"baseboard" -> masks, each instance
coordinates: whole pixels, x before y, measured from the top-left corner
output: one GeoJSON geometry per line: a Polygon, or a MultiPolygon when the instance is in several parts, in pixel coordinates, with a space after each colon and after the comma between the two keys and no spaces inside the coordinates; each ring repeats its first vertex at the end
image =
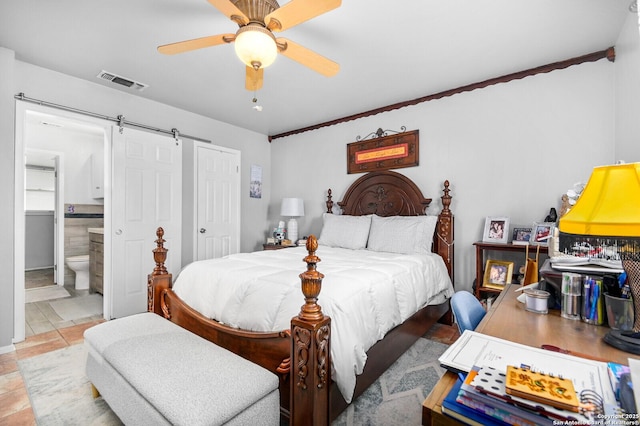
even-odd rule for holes
{"type": "Polygon", "coordinates": [[[54,268],[54,265],[50,265],[52,266],[43,266],[39,267],[25,268],[25,272],[29,272],[41,270],[52,269],[54,268]]]}
{"type": "Polygon", "coordinates": [[[16,350],[14,345],[12,343],[11,345],[0,347],[0,355],[3,354],[11,352],[13,352],[16,350]]]}

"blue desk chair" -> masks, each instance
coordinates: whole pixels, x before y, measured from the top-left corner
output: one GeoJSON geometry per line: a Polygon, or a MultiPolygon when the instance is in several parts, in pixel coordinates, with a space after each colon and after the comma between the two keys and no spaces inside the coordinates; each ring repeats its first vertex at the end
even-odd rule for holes
{"type": "Polygon", "coordinates": [[[466,329],[474,330],[486,314],[486,312],[480,302],[476,299],[474,295],[467,291],[458,291],[451,297],[451,307],[459,330],[461,335],[466,329]]]}

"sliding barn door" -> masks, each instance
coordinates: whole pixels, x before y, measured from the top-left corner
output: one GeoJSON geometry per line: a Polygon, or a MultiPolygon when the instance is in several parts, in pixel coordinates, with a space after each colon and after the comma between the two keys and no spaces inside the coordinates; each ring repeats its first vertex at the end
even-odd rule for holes
{"type": "Polygon", "coordinates": [[[113,319],[147,311],[147,276],[155,267],[152,251],[155,247],[155,231],[160,225],[165,231],[165,246],[169,249],[166,267],[175,274],[179,273],[181,254],[181,228],[182,142],[171,137],[125,128],[121,130],[114,126],[113,131],[112,228],[111,311],[113,319]]]}
{"type": "Polygon", "coordinates": [[[221,149],[204,145],[196,146],[197,177],[196,202],[197,248],[196,259],[201,260],[221,257],[239,252],[240,243],[240,152],[221,149]]]}

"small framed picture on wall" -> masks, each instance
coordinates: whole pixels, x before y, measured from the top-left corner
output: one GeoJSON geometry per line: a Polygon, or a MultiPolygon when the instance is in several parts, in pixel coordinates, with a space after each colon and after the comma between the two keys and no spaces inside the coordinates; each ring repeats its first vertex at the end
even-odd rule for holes
{"type": "Polygon", "coordinates": [[[508,235],[509,227],[509,217],[486,217],[484,230],[483,235],[483,242],[503,243],[507,243],[509,234],[508,235]]]}

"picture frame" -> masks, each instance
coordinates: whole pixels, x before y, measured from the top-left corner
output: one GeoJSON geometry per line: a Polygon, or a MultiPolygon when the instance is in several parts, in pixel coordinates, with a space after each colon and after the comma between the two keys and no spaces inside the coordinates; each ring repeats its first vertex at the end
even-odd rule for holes
{"type": "Polygon", "coordinates": [[[519,245],[526,245],[530,243],[530,239],[532,231],[532,227],[514,227],[512,233],[512,244],[519,245]]]}
{"type": "Polygon", "coordinates": [[[508,283],[509,285],[512,281],[514,262],[493,260],[487,260],[484,273],[483,284],[484,287],[492,288],[502,290],[508,283]]]}
{"type": "Polygon", "coordinates": [[[498,243],[507,243],[509,235],[509,217],[495,216],[497,217],[486,217],[483,235],[483,242],[498,243]]]}
{"type": "Polygon", "coordinates": [[[555,222],[534,222],[532,227],[532,231],[530,240],[530,244],[536,245],[547,246],[549,238],[553,236],[553,232],[555,227],[555,222]]]}
{"type": "Polygon", "coordinates": [[[390,130],[382,130],[381,128],[376,131],[355,142],[347,144],[347,174],[364,173],[372,171],[388,170],[409,167],[419,166],[419,130],[397,132],[390,130]]]}

